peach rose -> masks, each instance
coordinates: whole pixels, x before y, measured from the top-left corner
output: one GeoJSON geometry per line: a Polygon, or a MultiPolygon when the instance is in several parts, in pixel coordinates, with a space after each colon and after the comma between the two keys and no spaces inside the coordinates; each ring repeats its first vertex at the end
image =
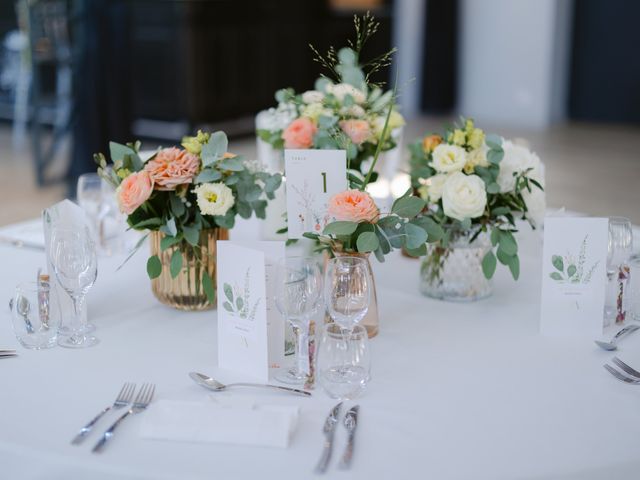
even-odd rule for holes
{"type": "Polygon", "coordinates": [[[120,211],[127,215],[131,214],[146,201],[149,199],[153,189],[153,182],[148,172],[142,171],[131,174],[124,179],[116,190],[116,196],[120,211]]]}
{"type": "Polygon", "coordinates": [[[318,129],[316,125],[308,118],[303,117],[295,120],[289,124],[282,134],[282,137],[285,142],[285,148],[290,149],[303,149],[310,148],[313,144],[313,138],[318,129]]]}
{"type": "Polygon", "coordinates": [[[344,132],[351,140],[354,144],[359,145],[366,141],[371,135],[371,129],[369,123],[365,120],[351,119],[349,120],[344,120],[339,123],[340,127],[344,132]]]}
{"type": "Polygon", "coordinates": [[[422,145],[424,152],[428,153],[434,150],[442,141],[442,136],[435,134],[437,135],[431,135],[424,137],[422,145]]]}
{"type": "Polygon", "coordinates": [[[380,213],[374,201],[368,193],[355,189],[339,193],[330,198],[328,205],[328,213],[340,221],[350,221],[359,223],[362,222],[376,223],[380,213]]]}
{"type": "Polygon", "coordinates": [[[154,183],[157,190],[168,191],[175,190],[177,186],[190,183],[192,182],[200,167],[200,161],[197,156],[175,147],[161,149],[152,160],[148,161],[144,168],[149,174],[154,183]]]}

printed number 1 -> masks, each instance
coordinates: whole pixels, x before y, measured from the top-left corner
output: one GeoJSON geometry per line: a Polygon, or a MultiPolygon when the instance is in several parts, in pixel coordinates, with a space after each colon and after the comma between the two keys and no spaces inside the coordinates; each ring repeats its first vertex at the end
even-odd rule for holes
{"type": "Polygon", "coordinates": [[[326,172],[322,172],[321,174],[323,178],[323,192],[325,193],[327,192],[326,177],[326,172]]]}

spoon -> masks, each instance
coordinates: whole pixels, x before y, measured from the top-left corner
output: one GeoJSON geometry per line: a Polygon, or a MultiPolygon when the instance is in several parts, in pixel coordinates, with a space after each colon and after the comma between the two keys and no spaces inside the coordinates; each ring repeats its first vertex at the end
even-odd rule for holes
{"type": "Polygon", "coordinates": [[[266,384],[244,383],[236,383],[225,385],[204,374],[196,372],[190,372],[189,375],[195,382],[201,386],[210,390],[218,392],[230,388],[238,386],[241,387],[250,387],[267,388],[305,396],[311,396],[311,393],[307,391],[283,386],[266,384]]]}
{"type": "Polygon", "coordinates": [[[34,329],[32,324],[28,317],[30,310],[30,303],[25,296],[19,295],[17,299],[16,310],[19,315],[23,317],[26,327],[28,333],[34,333],[34,329]]]}
{"type": "Polygon", "coordinates": [[[596,345],[603,349],[608,351],[612,351],[617,349],[617,342],[623,337],[639,329],[640,329],[640,326],[636,325],[628,325],[622,329],[614,335],[610,342],[606,342],[595,340],[596,345]]]}

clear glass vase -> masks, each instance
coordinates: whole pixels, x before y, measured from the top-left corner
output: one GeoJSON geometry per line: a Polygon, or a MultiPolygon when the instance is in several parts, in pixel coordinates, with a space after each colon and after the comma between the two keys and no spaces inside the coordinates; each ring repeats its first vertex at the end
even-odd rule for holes
{"type": "Polygon", "coordinates": [[[196,257],[192,248],[186,247],[182,243],[161,251],[161,240],[165,236],[162,232],[156,231],[151,232],[150,237],[151,255],[158,255],[162,264],[162,270],[160,276],[152,280],[152,290],[157,299],[164,304],[180,310],[192,311],[205,310],[215,308],[215,303],[210,303],[202,285],[202,273],[205,268],[213,282],[214,289],[216,289],[216,240],[229,240],[229,230],[219,228],[201,230],[199,242],[200,258],[196,257]],[[181,251],[183,258],[181,271],[174,279],[171,275],[170,270],[171,257],[176,249],[181,251]]]}
{"type": "Polygon", "coordinates": [[[427,245],[427,254],[423,259],[420,272],[421,292],[426,296],[442,300],[456,302],[469,302],[478,300],[488,297],[492,294],[492,280],[485,278],[482,267],[482,261],[487,252],[492,248],[488,234],[482,233],[470,243],[471,233],[465,233],[458,236],[452,240],[446,248],[437,243],[427,245]]]}

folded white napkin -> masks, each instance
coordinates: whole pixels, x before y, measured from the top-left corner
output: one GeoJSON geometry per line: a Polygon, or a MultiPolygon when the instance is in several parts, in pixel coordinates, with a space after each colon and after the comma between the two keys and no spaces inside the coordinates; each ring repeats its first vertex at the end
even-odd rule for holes
{"type": "Polygon", "coordinates": [[[297,424],[299,412],[299,408],[295,406],[275,405],[256,405],[248,402],[234,403],[225,403],[210,401],[189,401],[159,400],[150,406],[144,417],[139,435],[144,438],[162,440],[223,443],[277,447],[286,448],[297,424]]]}

